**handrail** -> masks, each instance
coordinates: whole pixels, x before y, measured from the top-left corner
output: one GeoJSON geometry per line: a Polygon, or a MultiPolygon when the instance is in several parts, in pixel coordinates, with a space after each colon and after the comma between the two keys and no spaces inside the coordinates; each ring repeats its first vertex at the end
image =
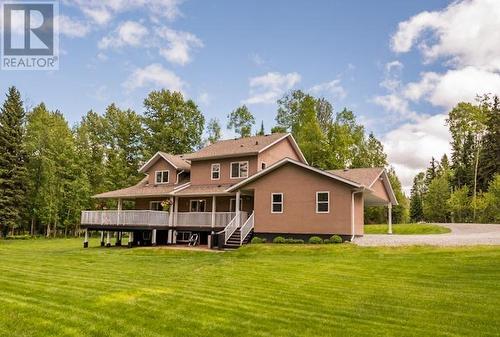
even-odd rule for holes
{"type": "Polygon", "coordinates": [[[246,237],[254,227],[254,212],[252,212],[252,213],[248,218],[247,220],[240,229],[240,246],[242,245],[246,237]]]}
{"type": "Polygon", "coordinates": [[[238,228],[238,225],[239,213],[235,213],[237,214],[235,216],[225,228],[217,234],[225,232],[225,239],[224,244],[227,244],[227,242],[229,239],[238,228]]]}

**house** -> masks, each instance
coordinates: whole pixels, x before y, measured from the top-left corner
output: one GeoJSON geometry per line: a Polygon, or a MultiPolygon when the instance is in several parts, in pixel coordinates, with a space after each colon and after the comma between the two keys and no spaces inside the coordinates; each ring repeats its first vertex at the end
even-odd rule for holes
{"type": "Polygon", "coordinates": [[[387,207],[390,215],[392,205],[397,204],[389,179],[384,168],[368,168],[325,171],[310,166],[291,134],[276,133],[269,135],[219,141],[191,154],[177,155],[158,152],[138,170],[146,176],[135,186],[95,195],[96,199],[116,199],[117,210],[82,211],[81,225],[85,230],[84,247],[88,247],[88,231],[101,231],[101,245],[111,246],[110,235],[115,234],[117,245],[121,245],[122,232],[128,232],[128,245],[200,244],[212,247],[236,247],[248,242],[252,235],[272,239],[277,236],[293,237],[306,239],[311,236],[329,237],[335,233],[347,240],[363,235],[364,222],[363,207],[373,205],[387,207]],[[133,209],[123,209],[124,200],[132,201],[133,209]]]}

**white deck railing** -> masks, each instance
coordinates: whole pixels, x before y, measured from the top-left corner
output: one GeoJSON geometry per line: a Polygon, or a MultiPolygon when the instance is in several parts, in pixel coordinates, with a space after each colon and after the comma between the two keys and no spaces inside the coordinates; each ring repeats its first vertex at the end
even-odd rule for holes
{"type": "Polygon", "coordinates": [[[226,245],[229,239],[238,228],[238,220],[240,217],[241,213],[237,213],[233,219],[231,221],[226,227],[224,230],[225,236],[225,240],[224,242],[226,245]]]}
{"type": "MultiPolygon", "coordinates": [[[[176,226],[197,226],[210,227],[212,224],[212,212],[177,212],[176,226]]],[[[233,219],[236,214],[235,212],[215,212],[215,218],[214,227],[224,227],[233,219]]]]}
{"type": "Polygon", "coordinates": [[[240,231],[240,245],[242,245],[246,237],[254,227],[254,214],[252,211],[252,213],[248,218],[246,222],[241,226],[240,231]]]}

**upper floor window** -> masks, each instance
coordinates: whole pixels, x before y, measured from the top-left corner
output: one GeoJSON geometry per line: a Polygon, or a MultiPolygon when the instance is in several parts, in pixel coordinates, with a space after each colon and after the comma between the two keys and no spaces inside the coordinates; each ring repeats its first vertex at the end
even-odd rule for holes
{"type": "Polygon", "coordinates": [[[241,162],[235,162],[231,163],[231,179],[243,178],[247,178],[248,176],[248,161],[245,161],[241,162]]]}
{"type": "Polygon", "coordinates": [[[283,193],[272,193],[271,196],[271,213],[283,213],[283,193]]]}
{"type": "Polygon", "coordinates": [[[163,171],[156,171],[155,174],[155,180],[156,184],[165,184],[169,182],[169,171],[167,170],[163,171]]]}
{"type": "Polygon", "coordinates": [[[317,192],[316,195],[316,213],[329,213],[329,193],[328,191],[326,192],[317,192]]]}
{"type": "Polygon", "coordinates": [[[211,179],[214,180],[219,180],[220,178],[220,164],[218,163],[211,165],[211,179]]]}

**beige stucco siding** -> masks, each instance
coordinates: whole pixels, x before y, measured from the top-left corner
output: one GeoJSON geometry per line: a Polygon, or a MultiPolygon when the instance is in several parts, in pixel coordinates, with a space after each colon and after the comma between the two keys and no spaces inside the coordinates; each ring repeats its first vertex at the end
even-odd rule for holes
{"type": "Polygon", "coordinates": [[[211,184],[215,185],[224,184],[236,184],[244,179],[230,179],[230,165],[232,162],[247,161],[249,162],[249,177],[257,172],[257,156],[255,155],[251,156],[232,158],[214,159],[210,160],[196,161],[191,162],[191,185],[207,185],[211,184]],[[221,166],[221,175],[219,180],[211,180],[211,164],[219,163],[221,166]]]}
{"type": "MultiPolygon", "coordinates": [[[[352,198],[351,194],[352,188],[345,184],[292,164],[286,164],[244,187],[244,189],[254,189],[255,219],[255,232],[260,233],[340,234],[351,235],[351,208],[352,198]],[[330,212],[323,214],[316,213],[316,194],[320,191],[330,191],[330,212]],[[282,214],[271,214],[271,193],[284,193],[284,208],[282,214]]],[[[362,202],[358,201],[355,210],[356,214],[362,214],[362,202]]]]}
{"type": "Polygon", "coordinates": [[[376,179],[378,180],[371,186],[371,188],[374,192],[373,194],[378,197],[388,202],[390,202],[390,199],[386,189],[383,183],[380,179],[376,179]]]}
{"type": "Polygon", "coordinates": [[[362,193],[355,193],[354,196],[355,207],[354,211],[355,215],[354,217],[355,221],[355,234],[358,235],[363,235],[364,233],[364,199],[362,193]]]}
{"type": "Polygon", "coordinates": [[[262,163],[265,163],[267,168],[268,167],[284,158],[290,158],[298,161],[302,161],[301,160],[295,149],[293,147],[289,138],[289,136],[271,147],[265,150],[259,154],[259,160],[258,171],[262,170],[262,163]]]}
{"type": "Polygon", "coordinates": [[[169,183],[166,185],[174,185],[176,181],[177,177],[176,175],[177,173],[176,169],[164,159],[160,158],[150,167],[146,173],[148,174],[148,181],[150,185],[154,185],[155,183],[155,172],[158,171],[168,170],[169,172],[169,183]]]}

